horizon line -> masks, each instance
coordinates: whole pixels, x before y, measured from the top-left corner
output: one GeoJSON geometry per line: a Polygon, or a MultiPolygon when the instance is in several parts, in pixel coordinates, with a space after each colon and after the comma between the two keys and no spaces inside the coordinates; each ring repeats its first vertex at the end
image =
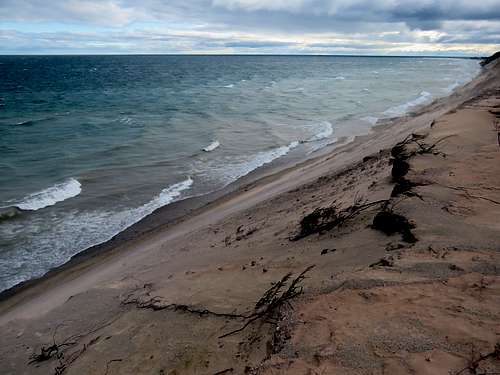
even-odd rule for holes
{"type": "Polygon", "coordinates": [[[476,55],[384,55],[342,54],[290,54],[268,53],[0,53],[0,57],[9,56],[19,56],[48,57],[52,56],[56,57],[73,56],[202,56],[200,57],[209,56],[272,56],[277,57],[281,56],[286,57],[357,57],[380,58],[448,58],[471,59],[483,59],[488,56],[476,55]]]}

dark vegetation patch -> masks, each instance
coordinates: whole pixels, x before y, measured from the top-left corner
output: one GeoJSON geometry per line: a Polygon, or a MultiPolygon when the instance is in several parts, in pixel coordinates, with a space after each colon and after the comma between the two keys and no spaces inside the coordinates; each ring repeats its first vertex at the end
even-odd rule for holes
{"type": "Polygon", "coordinates": [[[409,243],[414,243],[418,241],[412,231],[415,227],[414,223],[409,222],[407,218],[399,214],[393,212],[392,210],[387,209],[378,213],[375,217],[373,221],[372,228],[382,232],[389,236],[398,233],[402,235],[402,240],[409,243]]]}

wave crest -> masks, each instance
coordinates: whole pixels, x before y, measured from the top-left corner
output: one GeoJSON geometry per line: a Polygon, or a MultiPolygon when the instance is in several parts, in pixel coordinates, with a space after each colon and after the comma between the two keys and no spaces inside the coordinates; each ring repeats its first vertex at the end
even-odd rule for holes
{"type": "Polygon", "coordinates": [[[81,193],[82,190],[80,182],[74,178],[70,178],[70,179],[62,183],[57,184],[45,189],[27,196],[20,202],[14,205],[23,210],[28,210],[35,211],[55,204],[77,196],[81,193]]]}
{"type": "Polygon", "coordinates": [[[181,182],[172,185],[162,190],[159,195],[149,202],[137,209],[144,212],[144,216],[147,216],[155,210],[163,206],[167,205],[171,203],[182,194],[182,192],[188,189],[193,185],[194,181],[189,177],[189,178],[181,182]]]}
{"type": "Polygon", "coordinates": [[[203,151],[208,152],[214,151],[216,149],[220,146],[220,142],[217,140],[211,143],[211,144],[204,148],[203,147],[203,151]]]}

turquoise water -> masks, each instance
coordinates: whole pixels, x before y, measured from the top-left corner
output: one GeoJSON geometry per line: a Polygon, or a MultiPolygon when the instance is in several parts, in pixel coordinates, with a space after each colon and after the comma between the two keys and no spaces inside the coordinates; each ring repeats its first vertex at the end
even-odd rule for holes
{"type": "Polygon", "coordinates": [[[44,273],[89,246],[103,242],[156,209],[177,200],[217,190],[263,165],[297,154],[309,154],[337,140],[368,133],[378,119],[399,116],[450,92],[457,86],[473,78],[479,71],[478,61],[458,59],[277,56],[77,56],[27,57],[2,56],[0,60],[0,205],[4,213],[16,207],[22,210],[13,218],[0,219],[0,290],[44,273]]]}

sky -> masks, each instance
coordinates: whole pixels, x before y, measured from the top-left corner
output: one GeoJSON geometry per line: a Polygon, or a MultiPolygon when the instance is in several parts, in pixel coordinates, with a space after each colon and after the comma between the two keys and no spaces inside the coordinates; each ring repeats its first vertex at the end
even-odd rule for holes
{"type": "Polygon", "coordinates": [[[236,0],[0,0],[0,54],[318,54],[387,55],[486,56],[500,50],[500,0],[236,0]]]}

